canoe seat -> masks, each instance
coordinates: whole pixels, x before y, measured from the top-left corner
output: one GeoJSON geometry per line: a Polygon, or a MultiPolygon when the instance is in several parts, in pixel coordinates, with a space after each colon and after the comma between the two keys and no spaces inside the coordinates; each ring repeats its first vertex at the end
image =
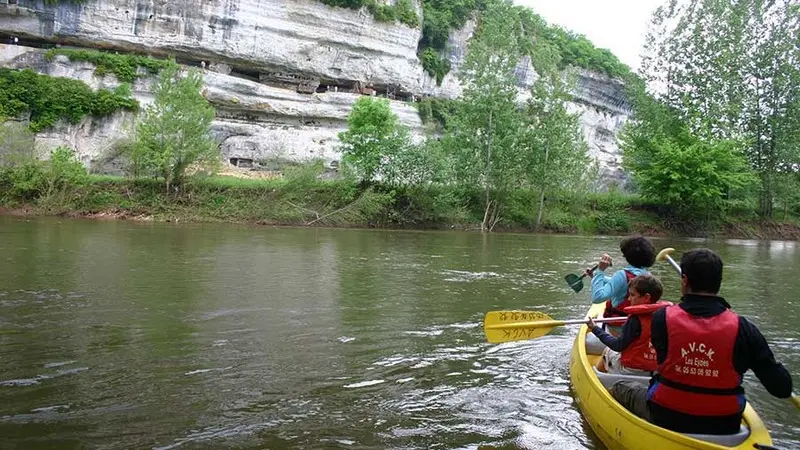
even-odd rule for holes
{"type": "Polygon", "coordinates": [[[645,387],[649,386],[650,377],[644,376],[640,376],[616,374],[611,374],[598,371],[596,367],[592,367],[594,371],[601,383],[606,389],[610,389],[613,385],[615,383],[619,381],[626,381],[638,383],[644,385],[645,387]]]}
{"type": "Polygon", "coordinates": [[[719,435],[697,434],[692,434],[686,433],[687,436],[700,440],[710,442],[729,447],[735,447],[741,445],[749,437],[750,433],[749,428],[742,424],[738,433],[729,435],[719,435]]]}
{"type": "Polygon", "coordinates": [[[586,339],[586,350],[587,354],[594,355],[601,355],[606,347],[594,334],[588,332],[586,339]]]}

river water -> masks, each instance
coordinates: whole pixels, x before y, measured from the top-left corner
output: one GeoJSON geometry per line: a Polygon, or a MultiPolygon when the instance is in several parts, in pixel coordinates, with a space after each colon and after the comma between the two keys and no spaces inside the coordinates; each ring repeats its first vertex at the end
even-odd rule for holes
{"type": "MultiPolygon", "coordinates": [[[[576,328],[559,329],[537,340],[497,345],[486,344],[481,327],[483,315],[492,309],[540,310],[558,319],[580,318],[588,306],[588,289],[575,295],[562,278],[590,263],[606,250],[619,259],[618,237],[578,237],[570,236],[270,228],[212,224],[187,225],[0,217],[0,448],[151,448],[536,449],[602,448],[583,421],[569,392],[568,358],[576,328]]],[[[779,359],[800,375],[800,276],[800,250],[795,242],[658,240],[655,245],[683,250],[704,245],[720,252],[726,264],[723,294],[737,310],[759,325],[779,359]]],[[[788,401],[772,398],[750,373],[746,383],[749,398],[770,428],[778,446],[800,449],[800,417],[788,401]]],[[[676,299],[679,283],[669,267],[661,264],[653,270],[664,281],[668,299],[676,299]]]]}

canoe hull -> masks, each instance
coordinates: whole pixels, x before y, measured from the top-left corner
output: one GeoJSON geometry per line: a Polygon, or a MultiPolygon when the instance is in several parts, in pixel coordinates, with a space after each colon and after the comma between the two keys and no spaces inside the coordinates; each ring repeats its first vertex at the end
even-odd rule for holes
{"type": "MultiPolygon", "coordinates": [[[[755,444],[768,445],[772,444],[768,431],[749,403],[745,409],[744,419],[751,431],[749,438],[736,447],[728,447],[696,439],[655,426],[633,415],[612,398],[608,391],[602,384],[595,373],[587,355],[585,342],[588,329],[584,324],[580,329],[573,347],[570,363],[570,375],[573,392],[581,412],[589,425],[606,447],[612,450],[654,449],[663,450],[708,450],[753,449],[755,444]]],[[[601,309],[596,306],[590,310],[589,316],[598,316],[601,309]]]]}

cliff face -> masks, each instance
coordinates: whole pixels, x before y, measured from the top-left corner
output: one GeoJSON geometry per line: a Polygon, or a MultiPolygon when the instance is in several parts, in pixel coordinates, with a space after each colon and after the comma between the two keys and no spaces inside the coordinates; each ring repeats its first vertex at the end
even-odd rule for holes
{"type": "Polygon", "coordinates": [[[262,80],[295,84],[303,82],[353,87],[356,82],[371,83],[379,89],[394,90],[403,95],[421,92],[424,74],[416,55],[421,32],[398,23],[387,24],[376,21],[365,11],[329,7],[315,0],[92,0],[80,4],[62,1],[59,5],[45,5],[43,0],[19,0],[18,6],[0,6],[0,31],[17,36],[85,46],[166,56],[170,54],[184,62],[197,65],[202,61],[225,63],[236,73],[262,80]]]}
{"type": "MultiPolygon", "coordinates": [[[[259,160],[278,158],[288,160],[300,160],[321,158],[329,162],[338,160],[337,134],[347,128],[347,116],[360,94],[330,91],[323,93],[304,94],[206,70],[204,74],[203,94],[218,111],[211,130],[221,143],[221,152],[224,160],[237,159],[259,160]]],[[[99,162],[112,150],[115,144],[131,135],[134,126],[131,113],[118,113],[106,118],[88,118],[76,125],[63,124],[37,134],[37,144],[42,148],[53,148],[59,145],[66,145],[78,149],[82,160],[90,166],[99,162]]],[[[79,79],[95,89],[103,88],[112,89],[120,84],[113,75],[101,77],[95,75],[95,66],[88,63],[70,61],[64,56],[57,56],[48,62],[43,49],[0,44],[0,65],[19,69],[30,68],[44,74],[79,79]]],[[[390,105],[402,124],[410,128],[416,136],[422,136],[422,124],[416,109],[411,102],[390,101],[390,105]]],[[[151,92],[155,78],[140,78],[132,86],[133,95],[144,107],[153,100],[151,92]]]]}
{"type": "MultiPolygon", "coordinates": [[[[423,129],[415,110],[409,100],[424,95],[455,98],[461,91],[456,74],[466,54],[467,42],[475,27],[471,22],[450,36],[451,71],[440,86],[424,72],[416,54],[421,31],[398,23],[377,23],[368,12],[329,7],[315,0],[91,0],[81,4],[45,5],[43,0],[19,0],[17,5],[0,5],[0,35],[20,37],[20,45],[50,43],[150,54],[156,56],[174,55],[182,65],[205,67],[205,95],[218,110],[213,129],[220,141],[224,158],[267,159],[277,157],[295,159],[321,157],[331,162],[338,159],[336,134],[346,128],[346,117],[359,94],[389,96],[394,112],[418,137],[423,129]]],[[[622,180],[616,134],[630,115],[621,84],[598,74],[581,71],[571,109],[581,113],[581,127],[604,174],[611,179],[622,180]]],[[[131,118],[123,114],[103,119],[87,120],[76,126],[61,126],[36,137],[45,148],[65,143],[79,149],[87,164],[108,149],[110,136],[119,137],[128,134],[131,118]]],[[[114,87],[117,83],[113,76],[95,78],[91,64],[70,62],[62,56],[51,62],[44,60],[40,49],[4,45],[0,50],[0,64],[19,68],[30,67],[42,73],[78,78],[95,87],[114,87]]],[[[134,96],[145,104],[150,101],[150,78],[133,85],[134,96]]],[[[536,75],[526,59],[518,69],[521,87],[530,86],[536,75]]],[[[414,3],[420,15],[419,2],[414,3]]]]}

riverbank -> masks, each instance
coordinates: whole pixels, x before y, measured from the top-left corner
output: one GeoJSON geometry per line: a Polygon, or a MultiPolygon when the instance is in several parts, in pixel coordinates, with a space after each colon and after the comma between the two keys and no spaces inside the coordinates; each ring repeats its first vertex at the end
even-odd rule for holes
{"type": "MultiPolygon", "coordinates": [[[[9,192],[0,195],[0,214],[30,216],[60,216],[99,219],[180,222],[227,222],[282,226],[331,227],[406,229],[435,229],[478,230],[483,215],[481,190],[435,186],[421,187],[391,187],[378,184],[367,186],[343,179],[323,180],[310,173],[286,178],[262,179],[245,179],[233,177],[211,177],[196,180],[167,194],[163,184],[154,180],[132,180],[120,177],[92,176],[84,184],[53,192],[41,193],[25,198],[15,197],[9,192]]],[[[747,210],[729,212],[727,216],[688,221],[675,219],[665,208],[642,201],[638,196],[615,193],[591,194],[564,194],[547,198],[540,227],[535,226],[538,213],[538,192],[519,190],[507,196],[500,221],[493,231],[575,234],[617,234],[640,233],[652,236],[704,236],[761,239],[800,239],[800,227],[795,218],[769,222],[760,222],[747,210]]]]}

